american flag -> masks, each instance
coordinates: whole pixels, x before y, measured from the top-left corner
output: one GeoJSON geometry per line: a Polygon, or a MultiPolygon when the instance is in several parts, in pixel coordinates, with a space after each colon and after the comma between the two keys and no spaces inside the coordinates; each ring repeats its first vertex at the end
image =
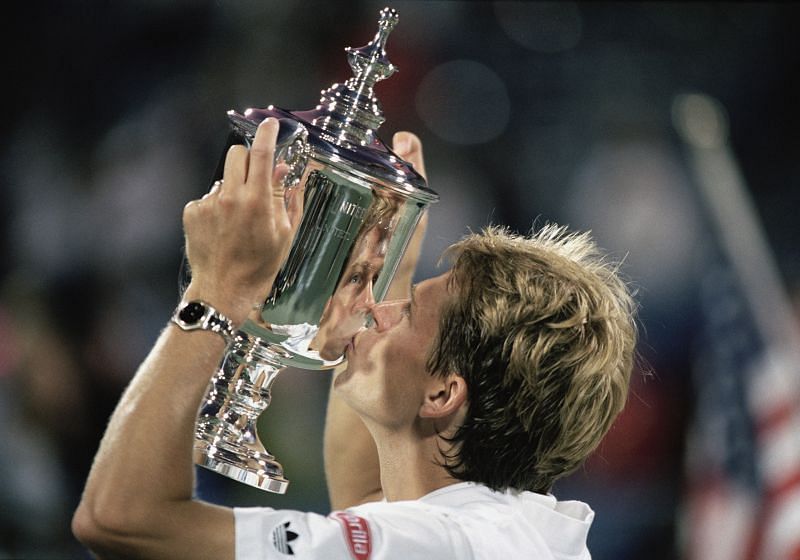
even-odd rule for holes
{"type": "Polygon", "coordinates": [[[800,560],[800,364],[787,349],[775,347],[757,327],[748,302],[733,268],[719,256],[706,260],[706,273],[701,283],[700,305],[703,316],[703,326],[698,342],[693,374],[696,398],[694,418],[687,445],[687,473],[688,495],[682,529],[687,560],[800,560]]]}

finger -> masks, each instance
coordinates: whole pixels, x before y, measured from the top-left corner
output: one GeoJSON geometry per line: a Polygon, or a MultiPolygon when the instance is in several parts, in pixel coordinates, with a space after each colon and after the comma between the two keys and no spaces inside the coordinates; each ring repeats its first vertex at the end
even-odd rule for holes
{"type": "Polygon", "coordinates": [[[405,131],[400,131],[395,134],[393,138],[393,151],[399,156],[413,165],[414,169],[426,179],[426,174],[421,141],[415,134],[405,131]]]}
{"type": "Polygon", "coordinates": [[[224,183],[229,189],[240,185],[245,182],[247,175],[247,168],[249,157],[248,149],[242,145],[233,145],[228,150],[225,161],[223,175],[224,183]]]}
{"type": "Polygon", "coordinates": [[[202,214],[204,210],[204,205],[202,199],[193,200],[186,204],[184,207],[182,215],[182,220],[184,231],[188,238],[191,231],[193,231],[195,224],[202,221],[202,214]]]}
{"type": "Polygon", "coordinates": [[[284,182],[289,172],[289,166],[282,162],[274,166],[272,173],[271,183],[272,187],[272,195],[278,199],[285,206],[284,182]]]}
{"type": "Polygon", "coordinates": [[[265,189],[271,186],[271,174],[273,166],[274,154],[278,128],[278,121],[273,118],[267,118],[259,125],[251,148],[247,170],[246,184],[257,189],[265,189]]]}

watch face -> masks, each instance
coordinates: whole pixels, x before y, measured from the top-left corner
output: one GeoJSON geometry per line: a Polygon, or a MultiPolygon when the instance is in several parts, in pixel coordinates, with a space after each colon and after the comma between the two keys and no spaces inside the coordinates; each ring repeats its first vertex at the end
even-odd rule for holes
{"type": "Polygon", "coordinates": [[[185,323],[190,324],[195,324],[202,318],[205,312],[206,308],[204,305],[198,302],[190,302],[179,312],[179,319],[185,323]]]}

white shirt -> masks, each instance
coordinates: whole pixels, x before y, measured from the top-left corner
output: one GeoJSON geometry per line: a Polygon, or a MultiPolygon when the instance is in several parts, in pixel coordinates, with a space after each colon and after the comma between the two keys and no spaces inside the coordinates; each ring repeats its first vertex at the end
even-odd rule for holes
{"type": "Polygon", "coordinates": [[[590,560],[586,539],[594,514],[587,504],[574,501],[559,502],[551,495],[512,491],[495,492],[480,484],[464,482],[442,488],[413,501],[368,503],[324,516],[317,514],[267,508],[235,508],[236,560],[306,559],[321,560],[377,560],[400,559],[506,560],[521,559],[546,560],[590,560]]]}

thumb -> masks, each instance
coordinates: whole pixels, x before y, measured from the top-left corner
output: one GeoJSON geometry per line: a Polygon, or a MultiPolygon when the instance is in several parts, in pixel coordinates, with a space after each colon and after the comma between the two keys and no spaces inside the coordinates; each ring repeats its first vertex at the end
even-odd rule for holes
{"type": "Polygon", "coordinates": [[[426,178],[426,174],[422,150],[422,145],[420,139],[413,133],[406,131],[399,131],[393,137],[393,151],[400,157],[412,164],[416,171],[426,178]]]}

